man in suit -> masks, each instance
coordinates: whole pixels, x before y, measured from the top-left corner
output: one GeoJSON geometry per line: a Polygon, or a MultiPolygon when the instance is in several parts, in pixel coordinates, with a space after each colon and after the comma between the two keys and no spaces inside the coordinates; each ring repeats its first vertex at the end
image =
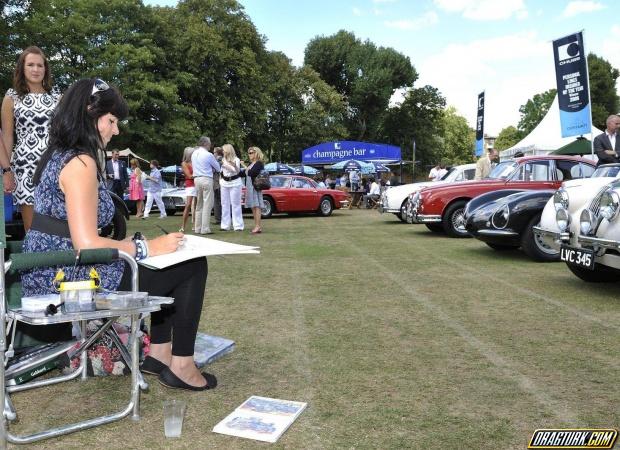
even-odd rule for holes
{"type": "Polygon", "coordinates": [[[125,188],[128,186],[129,182],[125,163],[119,159],[119,154],[118,150],[112,150],[112,159],[106,162],[106,184],[108,189],[117,195],[122,199],[125,188]]]}
{"type": "Polygon", "coordinates": [[[620,139],[618,139],[618,130],[620,127],[620,116],[616,115],[610,115],[607,119],[605,132],[595,137],[593,143],[593,148],[599,159],[597,165],[620,162],[620,139]]]}
{"type": "Polygon", "coordinates": [[[474,179],[479,180],[486,178],[490,173],[492,168],[492,164],[497,160],[498,156],[497,150],[493,149],[489,149],[487,155],[482,157],[477,161],[474,179]]]}

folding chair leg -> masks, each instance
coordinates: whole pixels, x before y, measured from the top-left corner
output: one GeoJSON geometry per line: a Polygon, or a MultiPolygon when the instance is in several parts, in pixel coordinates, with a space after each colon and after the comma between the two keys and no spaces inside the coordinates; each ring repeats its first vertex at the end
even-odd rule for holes
{"type": "Polygon", "coordinates": [[[139,373],[139,345],[137,337],[137,333],[139,328],[140,316],[135,314],[131,316],[131,336],[132,340],[131,357],[132,381],[132,395],[133,409],[132,420],[137,421],[140,419],[139,409],[140,403],[140,387],[138,379],[139,373]]]}

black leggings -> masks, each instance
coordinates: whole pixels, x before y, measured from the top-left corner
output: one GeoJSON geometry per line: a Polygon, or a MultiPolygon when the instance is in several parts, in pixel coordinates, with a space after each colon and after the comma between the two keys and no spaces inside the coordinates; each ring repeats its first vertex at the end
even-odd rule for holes
{"type": "MultiPolygon", "coordinates": [[[[172,342],[172,356],[194,356],[194,346],[203,303],[208,272],[208,266],[206,258],[192,260],[159,270],[154,270],[139,266],[139,287],[141,291],[145,291],[154,296],[169,296],[175,299],[172,305],[162,307],[162,310],[151,314],[151,343],[156,344],[162,344],[172,342]]],[[[126,267],[118,290],[131,290],[131,275],[129,269],[126,267]]]]}

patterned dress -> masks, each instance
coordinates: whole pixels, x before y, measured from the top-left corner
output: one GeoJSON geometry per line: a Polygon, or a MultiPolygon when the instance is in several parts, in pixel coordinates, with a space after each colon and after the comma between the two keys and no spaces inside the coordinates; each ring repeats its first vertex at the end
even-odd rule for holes
{"type": "MultiPolygon", "coordinates": [[[[59,177],[62,169],[77,153],[69,152],[57,152],[52,156],[42,174],[40,182],[36,187],[34,195],[35,205],[34,212],[60,219],[67,220],[65,197],[59,186],[59,177]]],[[[22,288],[25,296],[55,293],[52,283],[59,267],[46,267],[22,272],[22,288]]],[[[74,250],[71,239],[36,231],[30,229],[24,239],[23,252],[39,252],[63,250],[74,250]]],[[[99,180],[97,218],[98,227],[104,226],[111,222],[116,209],[103,180],[99,180]]],[[[96,265],[103,287],[109,289],[118,289],[125,264],[121,261],[106,265],[96,265]]],[[[73,267],[61,267],[70,280],[84,280],[89,278],[90,266],[78,266],[74,274],[73,267]]]]}
{"type": "Polygon", "coordinates": [[[14,124],[17,140],[12,156],[11,163],[17,187],[13,193],[14,202],[18,204],[32,205],[34,201],[34,188],[32,182],[32,177],[41,156],[47,147],[49,132],[49,123],[61,95],[59,90],[55,88],[49,93],[30,93],[20,98],[15,90],[9,89],[5,95],[12,99],[14,104],[14,124]]]}
{"type": "Polygon", "coordinates": [[[129,192],[129,200],[144,200],[144,191],[141,179],[137,176],[136,170],[133,170],[130,175],[129,192]]]}

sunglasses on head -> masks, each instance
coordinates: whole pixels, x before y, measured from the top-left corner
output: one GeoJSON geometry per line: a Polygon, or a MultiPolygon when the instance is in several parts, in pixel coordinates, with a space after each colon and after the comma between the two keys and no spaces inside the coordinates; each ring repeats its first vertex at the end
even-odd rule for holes
{"type": "Polygon", "coordinates": [[[110,89],[110,87],[104,80],[97,78],[94,83],[91,95],[93,95],[97,92],[105,91],[106,90],[110,89]]]}

